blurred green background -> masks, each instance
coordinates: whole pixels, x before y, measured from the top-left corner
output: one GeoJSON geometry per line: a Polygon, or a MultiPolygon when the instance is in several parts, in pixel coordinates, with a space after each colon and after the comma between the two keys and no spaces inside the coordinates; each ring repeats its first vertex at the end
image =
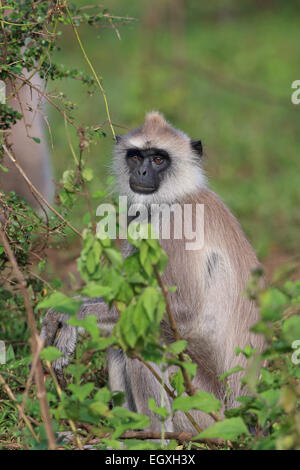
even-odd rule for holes
{"type": "MultiPolygon", "coordinates": [[[[205,149],[204,163],[210,185],[223,199],[240,221],[247,235],[261,258],[296,254],[299,244],[300,206],[299,175],[300,143],[300,105],[296,106],[291,103],[291,83],[300,77],[299,31],[300,21],[300,1],[270,0],[212,0],[208,2],[196,0],[132,0],[128,2],[120,0],[101,1],[111,14],[137,18],[128,25],[117,25],[121,40],[113,28],[96,28],[85,25],[78,28],[83,43],[98,74],[102,77],[114,123],[131,128],[141,125],[146,111],[158,108],[171,122],[195,139],[201,138],[205,149]]],[[[80,82],[69,79],[57,83],[49,82],[48,90],[63,90],[71,101],[77,105],[72,114],[78,123],[93,125],[105,121],[106,117],[103,99],[98,89],[91,97],[80,82]]],[[[62,172],[74,164],[66,138],[64,120],[55,110],[51,110],[50,121],[54,142],[53,157],[56,180],[61,178],[62,172]]],[[[102,187],[109,173],[113,141],[107,125],[107,136],[91,147],[88,157],[88,166],[93,168],[96,176],[90,187],[92,192],[102,187]]],[[[54,55],[58,63],[90,72],[77,43],[71,27],[59,26],[63,33],[60,40],[61,50],[54,55]]],[[[81,228],[85,206],[79,202],[72,214],[74,223],[81,228]]],[[[74,145],[78,145],[78,139],[70,128],[74,145]]],[[[127,132],[121,128],[116,128],[118,135],[127,132]]],[[[82,1],[75,1],[76,6],[87,5],[82,1]]]]}

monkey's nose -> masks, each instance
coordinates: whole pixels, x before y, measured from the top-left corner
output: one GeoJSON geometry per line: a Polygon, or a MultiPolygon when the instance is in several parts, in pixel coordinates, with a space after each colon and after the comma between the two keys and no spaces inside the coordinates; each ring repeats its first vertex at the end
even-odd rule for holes
{"type": "Polygon", "coordinates": [[[141,176],[145,176],[147,172],[145,169],[142,173],[141,173],[140,169],[139,171],[138,169],[138,174],[141,176]]]}

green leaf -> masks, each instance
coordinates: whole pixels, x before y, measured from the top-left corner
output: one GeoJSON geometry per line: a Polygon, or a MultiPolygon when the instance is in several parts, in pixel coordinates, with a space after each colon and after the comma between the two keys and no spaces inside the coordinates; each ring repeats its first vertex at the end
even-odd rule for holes
{"type": "Polygon", "coordinates": [[[150,321],[154,321],[154,315],[159,298],[159,293],[157,289],[152,287],[149,287],[144,290],[142,295],[141,297],[141,301],[147,313],[148,317],[150,321]]]}
{"type": "Polygon", "coordinates": [[[86,285],[82,290],[82,295],[92,298],[105,296],[112,292],[112,289],[108,286],[102,286],[94,282],[91,282],[86,285]]]}
{"type": "Polygon", "coordinates": [[[32,141],[33,139],[36,143],[40,143],[42,141],[38,138],[34,137],[32,137],[32,141]]]}
{"type": "Polygon", "coordinates": [[[172,374],[170,378],[170,382],[173,388],[177,391],[178,397],[183,394],[185,389],[184,384],[184,380],[181,369],[178,369],[178,370],[176,373],[172,374]]]}
{"type": "Polygon", "coordinates": [[[285,306],[288,301],[288,297],[276,288],[271,288],[266,291],[261,293],[259,297],[260,299],[261,311],[261,315],[264,320],[269,321],[275,321],[280,319],[283,307],[285,306]]]}
{"type": "Polygon", "coordinates": [[[220,438],[226,440],[234,440],[243,434],[248,435],[250,434],[243,420],[239,416],[234,418],[229,418],[222,420],[224,421],[217,422],[212,425],[197,436],[192,439],[207,438],[220,438]]]}
{"type": "Polygon", "coordinates": [[[79,385],[73,384],[68,385],[68,389],[73,393],[80,402],[83,402],[85,399],[91,392],[94,388],[94,384],[90,382],[83,385],[79,385]]]}
{"type": "Polygon", "coordinates": [[[80,326],[82,327],[91,335],[92,339],[97,341],[99,337],[100,332],[98,326],[98,320],[97,316],[93,315],[88,315],[83,319],[79,319],[75,317],[69,318],[68,323],[74,326],[80,326]]]}
{"type": "Polygon", "coordinates": [[[91,168],[84,168],[82,172],[82,176],[84,180],[88,182],[92,180],[94,176],[93,171],[91,168]]]}
{"type": "Polygon", "coordinates": [[[228,371],[221,375],[220,376],[219,378],[220,380],[221,381],[225,380],[227,377],[236,373],[244,370],[244,368],[240,366],[236,366],[234,367],[228,371]]]}
{"type": "Polygon", "coordinates": [[[91,274],[92,274],[95,272],[96,266],[96,260],[95,255],[93,250],[90,250],[87,257],[86,264],[87,271],[91,274]]]}
{"type": "Polygon", "coordinates": [[[213,411],[218,411],[221,407],[221,402],[217,399],[216,399],[214,395],[204,391],[199,390],[196,395],[190,396],[182,396],[174,399],[173,404],[173,411],[180,410],[186,412],[192,409],[200,410],[209,413],[213,411]]]}
{"type": "Polygon", "coordinates": [[[44,360],[47,360],[51,362],[57,359],[62,356],[62,354],[56,347],[50,346],[43,349],[40,354],[40,358],[44,360]]]}
{"type": "Polygon", "coordinates": [[[299,315],[295,315],[285,320],[283,324],[282,330],[284,338],[290,343],[291,343],[296,340],[300,339],[300,317],[299,315]]]}
{"type": "Polygon", "coordinates": [[[114,426],[115,430],[111,438],[117,438],[125,431],[129,429],[142,429],[147,427],[150,425],[150,421],[149,417],[141,414],[135,413],[122,407],[115,407],[111,412],[112,418],[109,419],[110,424],[114,426]]]}
{"type": "Polygon", "coordinates": [[[148,402],[148,406],[150,410],[159,415],[163,418],[167,418],[169,414],[167,409],[165,408],[167,407],[157,407],[156,403],[154,399],[155,398],[149,398],[148,402]]]}
{"type": "Polygon", "coordinates": [[[8,168],[0,164],[0,169],[5,172],[8,172],[10,170],[8,168]]]}
{"type": "Polygon", "coordinates": [[[170,344],[168,347],[169,351],[174,354],[176,355],[182,352],[186,347],[187,343],[188,342],[184,340],[180,340],[170,344]]]}
{"type": "Polygon", "coordinates": [[[36,309],[48,309],[53,308],[55,311],[72,315],[78,312],[79,308],[83,301],[76,299],[71,299],[64,294],[60,292],[55,292],[45,299],[38,303],[36,309]]]}
{"type": "Polygon", "coordinates": [[[105,253],[114,267],[119,268],[121,268],[123,263],[123,261],[122,254],[117,250],[113,248],[106,248],[105,251],[105,253]]]}
{"type": "Polygon", "coordinates": [[[140,261],[143,267],[144,266],[145,268],[145,265],[149,249],[149,247],[145,241],[143,241],[140,248],[140,261]]]}
{"type": "Polygon", "coordinates": [[[108,403],[111,397],[111,393],[109,389],[107,387],[103,387],[97,392],[94,398],[96,400],[98,400],[104,402],[104,403],[108,403]]]}

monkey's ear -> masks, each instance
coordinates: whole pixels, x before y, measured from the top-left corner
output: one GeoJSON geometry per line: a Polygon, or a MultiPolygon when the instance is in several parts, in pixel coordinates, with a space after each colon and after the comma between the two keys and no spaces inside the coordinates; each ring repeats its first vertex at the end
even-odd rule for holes
{"type": "Polygon", "coordinates": [[[121,137],[117,135],[115,137],[116,144],[120,143],[121,141],[121,137]]]}
{"type": "Polygon", "coordinates": [[[201,158],[203,154],[203,149],[201,140],[197,140],[195,141],[191,141],[191,145],[193,149],[193,151],[194,149],[201,158]]]}

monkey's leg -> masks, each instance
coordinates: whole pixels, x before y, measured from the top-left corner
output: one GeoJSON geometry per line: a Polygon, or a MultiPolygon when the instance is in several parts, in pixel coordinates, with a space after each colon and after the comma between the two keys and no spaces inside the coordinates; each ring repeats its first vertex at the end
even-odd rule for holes
{"type": "MultiPolygon", "coordinates": [[[[43,321],[41,333],[41,338],[45,340],[46,346],[53,345],[57,347],[63,354],[63,356],[54,361],[52,365],[55,372],[62,386],[65,384],[63,376],[63,370],[68,364],[75,351],[78,337],[78,333],[84,332],[83,328],[78,328],[68,324],[67,322],[69,316],[55,311],[51,309],[47,313],[43,321]]],[[[95,315],[98,319],[98,327],[108,335],[111,331],[118,319],[117,312],[113,309],[109,310],[108,306],[100,299],[84,299],[85,303],[81,307],[78,314],[78,319],[83,319],[89,315],[95,315]]]]}
{"type": "Polygon", "coordinates": [[[117,350],[112,348],[108,348],[107,353],[107,357],[108,371],[110,390],[113,392],[120,391],[125,393],[125,400],[124,407],[132,411],[137,412],[136,408],[133,395],[132,394],[131,383],[128,369],[127,364],[127,357],[121,349],[117,350]]]}
{"type": "MultiPolygon", "coordinates": [[[[151,421],[148,431],[161,431],[161,423],[159,420],[158,415],[149,410],[148,402],[150,397],[154,399],[158,407],[165,406],[170,415],[165,422],[165,431],[170,432],[174,431],[171,412],[172,400],[152,373],[140,362],[136,359],[130,359],[126,356],[126,368],[128,376],[130,379],[130,385],[136,411],[149,416],[151,421]]],[[[157,364],[150,363],[152,367],[161,378],[162,376],[162,372],[157,364]]],[[[168,380],[165,381],[168,385],[168,380]]]]}

